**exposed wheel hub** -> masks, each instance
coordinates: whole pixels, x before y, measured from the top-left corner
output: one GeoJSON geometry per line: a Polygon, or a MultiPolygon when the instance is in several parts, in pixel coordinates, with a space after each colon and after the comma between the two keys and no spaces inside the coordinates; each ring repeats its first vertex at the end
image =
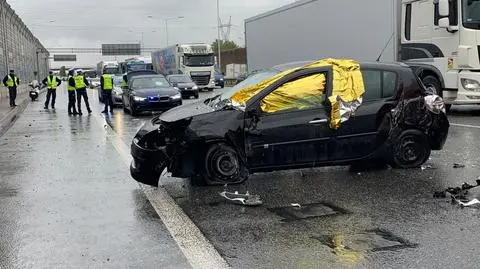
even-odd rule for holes
{"type": "Polygon", "coordinates": [[[220,175],[227,177],[230,177],[236,174],[238,166],[238,162],[236,158],[232,153],[226,152],[220,155],[217,159],[216,164],[216,169],[220,175]]]}

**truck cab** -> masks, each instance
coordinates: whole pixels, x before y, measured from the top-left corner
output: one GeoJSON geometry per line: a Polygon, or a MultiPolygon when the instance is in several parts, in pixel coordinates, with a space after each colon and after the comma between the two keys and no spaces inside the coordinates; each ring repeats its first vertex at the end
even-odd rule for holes
{"type": "Polygon", "coordinates": [[[402,0],[399,10],[401,32],[399,30],[400,40],[399,60],[406,62],[413,67],[417,74],[428,88],[435,89],[444,99],[448,107],[455,104],[480,104],[480,0],[436,0],[422,1],[402,0]]]}

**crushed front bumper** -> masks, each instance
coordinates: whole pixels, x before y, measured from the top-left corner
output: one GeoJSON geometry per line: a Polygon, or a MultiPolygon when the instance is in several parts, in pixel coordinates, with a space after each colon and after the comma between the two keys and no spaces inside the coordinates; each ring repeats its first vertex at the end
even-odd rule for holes
{"type": "Polygon", "coordinates": [[[161,174],[168,164],[168,157],[165,148],[148,146],[150,145],[148,140],[152,135],[155,139],[159,138],[158,129],[152,122],[156,119],[146,122],[142,128],[137,133],[131,144],[131,153],[133,160],[130,166],[130,172],[132,177],[137,181],[141,183],[157,187],[159,180],[161,174]]]}

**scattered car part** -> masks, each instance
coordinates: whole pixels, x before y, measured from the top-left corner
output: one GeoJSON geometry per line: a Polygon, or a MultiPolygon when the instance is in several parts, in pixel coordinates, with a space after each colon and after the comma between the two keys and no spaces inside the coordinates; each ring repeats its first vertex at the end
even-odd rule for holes
{"type": "Polygon", "coordinates": [[[222,191],[224,192],[219,193],[221,197],[222,197],[236,204],[238,204],[248,206],[258,206],[264,204],[261,200],[259,195],[250,195],[248,191],[244,194],[241,194],[236,191],[232,193],[233,192],[222,191]]]}

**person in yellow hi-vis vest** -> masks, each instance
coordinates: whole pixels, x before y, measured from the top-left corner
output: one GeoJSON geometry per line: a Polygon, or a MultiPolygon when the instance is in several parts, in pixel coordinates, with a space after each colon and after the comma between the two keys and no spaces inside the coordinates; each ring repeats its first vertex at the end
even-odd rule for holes
{"type": "Polygon", "coordinates": [[[110,112],[113,113],[113,101],[112,97],[113,83],[113,79],[111,75],[104,72],[104,73],[101,77],[101,88],[103,96],[105,107],[102,113],[108,113],[108,108],[110,108],[110,112]]]}
{"type": "Polygon", "coordinates": [[[83,75],[83,72],[79,70],[77,73],[77,75],[70,80],[69,85],[76,88],[77,100],[77,104],[78,114],[81,115],[83,114],[81,108],[81,103],[82,97],[83,97],[88,113],[91,114],[92,112],[88,101],[87,90],[86,90],[88,85],[89,87],[89,83],[87,80],[83,75]]]}
{"type": "Polygon", "coordinates": [[[52,109],[55,109],[56,93],[56,88],[61,85],[61,81],[57,76],[53,75],[53,71],[50,71],[48,76],[42,81],[43,85],[47,86],[47,94],[44,109],[48,109],[48,106],[50,102],[50,99],[52,99],[51,104],[52,109]]]}
{"type": "Polygon", "coordinates": [[[4,86],[8,88],[9,92],[10,103],[10,107],[13,108],[17,106],[15,103],[15,101],[17,94],[17,86],[19,85],[20,81],[18,77],[15,74],[14,70],[10,70],[9,74],[3,79],[3,82],[4,86]]]}

